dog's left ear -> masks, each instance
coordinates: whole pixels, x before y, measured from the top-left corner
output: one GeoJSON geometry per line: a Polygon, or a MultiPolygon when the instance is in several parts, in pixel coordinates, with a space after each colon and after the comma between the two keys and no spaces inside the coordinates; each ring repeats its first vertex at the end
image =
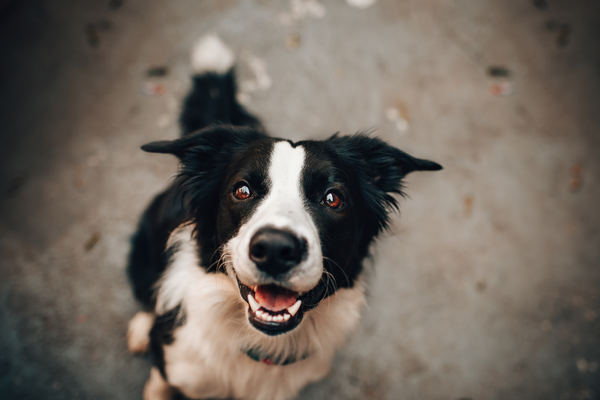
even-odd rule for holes
{"type": "Polygon", "coordinates": [[[428,160],[416,158],[388,144],[377,138],[370,137],[365,134],[359,134],[352,136],[340,136],[336,134],[328,140],[332,145],[335,151],[345,159],[350,159],[361,172],[368,175],[373,184],[386,192],[399,192],[395,190],[402,179],[408,174],[415,171],[436,171],[444,168],[439,164],[428,160]]]}
{"type": "Polygon", "coordinates": [[[379,187],[386,192],[395,192],[400,193],[395,190],[403,178],[408,174],[415,171],[434,171],[441,170],[442,166],[437,163],[428,160],[416,158],[386,143],[379,139],[366,136],[361,134],[349,138],[356,150],[357,148],[363,161],[368,168],[367,172],[373,180],[375,185],[379,187]]]}
{"type": "Polygon", "coordinates": [[[404,195],[402,179],[408,174],[415,171],[434,171],[441,170],[442,166],[432,161],[416,158],[376,138],[370,137],[364,134],[360,134],[352,136],[339,136],[335,135],[328,140],[339,157],[351,166],[357,175],[368,211],[372,214],[372,218],[377,222],[377,233],[388,227],[388,212],[399,207],[392,194],[404,195]]]}

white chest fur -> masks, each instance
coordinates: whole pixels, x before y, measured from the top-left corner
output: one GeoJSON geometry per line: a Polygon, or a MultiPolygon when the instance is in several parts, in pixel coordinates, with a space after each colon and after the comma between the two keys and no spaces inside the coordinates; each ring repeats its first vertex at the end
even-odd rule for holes
{"type": "Polygon", "coordinates": [[[357,325],[365,299],[360,278],[352,289],[341,289],[306,314],[301,324],[291,332],[277,336],[268,336],[252,327],[247,320],[247,305],[241,298],[234,278],[221,273],[206,273],[199,265],[193,234],[193,226],[189,225],[174,230],[168,245],[177,245],[178,249],[159,284],[157,303],[157,313],[162,313],[181,304],[185,314],[185,324],[175,330],[173,343],[164,347],[165,369],[169,383],[190,398],[224,398],[231,397],[243,400],[281,400],[293,398],[305,385],[321,378],[329,371],[330,363],[336,349],[342,345],[348,332],[357,325]],[[245,354],[244,349],[258,349],[280,359],[291,357],[301,360],[284,366],[266,364],[255,361],[245,354]]]}

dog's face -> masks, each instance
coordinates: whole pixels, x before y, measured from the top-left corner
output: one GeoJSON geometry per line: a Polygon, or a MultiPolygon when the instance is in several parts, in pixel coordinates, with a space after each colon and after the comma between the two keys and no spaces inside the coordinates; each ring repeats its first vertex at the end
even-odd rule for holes
{"type": "Polygon", "coordinates": [[[271,138],[252,130],[227,127],[213,127],[172,142],[158,142],[143,146],[146,151],[176,154],[181,159],[182,165],[178,180],[198,226],[200,245],[211,248],[214,256],[225,265],[223,269],[238,285],[242,299],[248,303],[248,322],[269,336],[289,332],[301,323],[304,313],[317,306],[320,301],[341,287],[351,287],[361,271],[363,260],[374,237],[387,226],[389,210],[397,205],[391,193],[401,193],[401,180],[407,173],[417,170],[436,170],[441,168],[438,164],[414,158],[376,139],[360,135],[349,137],[334,136],[326,141],[306,141],[297,143],[271,138]]]}
{"type": "Polygon", "coordinates": [[[286,141],[272,141],[268,145],[257,148],[250,146],[243,156],[241,164],[234,163],[225,181],[218,214],[217,229],[220,243],[225,243],[224,253],[229,256],[231,270],[237,278],[243,297],[250,303],[249,321],[256,327],[268,333],[281,333],[292,329],[299,324],[305,311],[317,304],[327,290],[333,290],[338,278],[344,283],[344,273],[352,274],[349,256],[353,253],[350,245],[358,240],[360,215],[355,208],[348,181],[342,170],[327,157],[312,152],[308,143],[293,145],[286,141]],[[307,163],[307,159],[314,159],[318,163],[307,163]]]}

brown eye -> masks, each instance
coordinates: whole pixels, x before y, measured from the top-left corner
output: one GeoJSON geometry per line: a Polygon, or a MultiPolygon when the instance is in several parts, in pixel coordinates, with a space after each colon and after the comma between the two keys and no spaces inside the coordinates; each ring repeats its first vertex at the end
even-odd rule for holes
{"type": "Polygon", "coordinates": [[[251,197],[252,193],[249,188],[246,184],[240,184],[234,189],[233,194],[237,199],[241,200],[245,200],[251,197]]]}
{"type": "Polygon", "coordinates": [[[342,207],[344,203],[343,202],[341,194],[338,193],[334,191],[332,191],[327,193],[323,201],[326,205],[332,208],[336,209],[342,207]]]}

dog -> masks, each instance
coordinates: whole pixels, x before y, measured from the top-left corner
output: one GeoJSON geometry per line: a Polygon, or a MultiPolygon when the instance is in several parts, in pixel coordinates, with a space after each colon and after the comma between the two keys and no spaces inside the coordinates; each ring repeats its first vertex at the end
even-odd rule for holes
{"type": "Polygon", "coordinates": [[[389,213],[398,207],[394,194],[403,195],[402,179],[410,172],[441,170],[440,164],[411,156],[365,133],[348,136],[332,135],[328,140],[295,142],[268,136],[259,121],[237,102],[233,53],[217,36],[209,35],[200,40],[192,52],[193,86],[183,105],[180,121],[183,134],[178,140],[152,142],[141,147],[146,152],[176,155],[181,162],[174,184],[156,197],[144,213],[132,241],[128,272],[135,295],[146,309],[135,314],[128,327],[128,348],[135,353],[152,352],[153,366],[143,394],[145,400],[170,399],[180,395],[191,399],[230,398],[245,400],[282,400],[294,398],[303,387],[327,375],[333,355],[359,320],[365,297],[363,264],[373,240],[389,226],[389,213]]]}

